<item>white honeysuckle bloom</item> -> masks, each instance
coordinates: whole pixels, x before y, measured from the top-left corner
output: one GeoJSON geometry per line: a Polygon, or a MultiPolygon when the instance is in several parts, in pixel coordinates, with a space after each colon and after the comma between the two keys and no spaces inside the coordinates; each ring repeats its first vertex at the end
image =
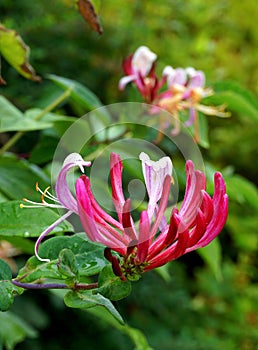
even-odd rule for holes
{"type": "Polygon", "coordinates": [[[185,70],[186,74],[190,77],[191,77],[195,76],[197,71],[196,70],[195,68],[191,67],[187,67],[185,70]]]}
{"type": "Polygon", "coordinates": [[[205,75],[202,71],[194,69],[193,67],[187,67],[185,70],[186,73],[190,79],[189,80],[188,84],[188,88],[204,87],[205,83],[205,75]]]}
{"type": "Polygon", "coordinates": [[[172,176],[172,170],[173,168],[171,159],[168,157],[163,157],[157,161],[152,161],[149,156],[145,153],[141,151],[139,158],[142,163],[142,169],[146,186],[147,192],[149,197],[148,212],[149,219],[151,220],[155,211],[157,204],[161,197],[164,181],[167,175],[172,176]]]}
{"type": "Polygon", "coordinates": [[[167,81],[168,87],[171,87],[176,84],[179,85],[185,85],[185,84],[187,81],[187,76],[186,71],[182,68],[177,68],[175,69],[171,66],[166,66],[163,70],[163,71],[162,75],[167,78],[167,81]]]}
{"type": "Polygon", "coordinates": [[[157,58],[157,55],[148,48],[149,47],[144,46],[140,46],[135,52],[132,59],[132,66],[134,73],[139,72],[143,77],[147,76],[151,69],[153,64],[157,58]]]}

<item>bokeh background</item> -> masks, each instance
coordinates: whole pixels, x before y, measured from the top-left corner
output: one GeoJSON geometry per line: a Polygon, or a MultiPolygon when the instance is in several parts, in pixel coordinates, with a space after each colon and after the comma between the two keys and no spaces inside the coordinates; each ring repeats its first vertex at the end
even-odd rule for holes
{"type": "MultiPolygon", "coordinates": [[[[20,1],[0,0],[0,21],[7,26],[17,30],[31,49],[31,63],[44,80],[39,84],[24,79],[6,63],[2,61],[2,73],[8,85],[0,88],[2,94],[23,111],[34,106],[43,106],[60,92],[46,77],[50,73],[76,80],[91,89],[104,104],[128,101],[142,101],[136,92],[129,88],[122,92],[118,91],[118,82],[122,75],[122,59],[141,45],[145,45],[158,54],[160,70],[165,65],[185,67],[192,66],[205,72],[208,86],[224,80],[236,82],[243,88],[249,90],[257,99],[258,89],[258,26],[258,8],[256,0],[239,1],[231,0],[172,0],[156,1],[110,0],[101,2],[100,17],[105,32],[101,36],[91,30],[69,0],[37,1],[26,0],[20,1]]],[[[258,348],[258,278],[257,273],[258,209],[257,179],[258,167],[258,123],[246,113],[233,113],[230,119],[221,119],[208,116],[210,148],[202,150],[205,161],[226,174],[236,174],[228,184],[230,199],[229,221],[220,239],[222,254],[222,280],[216,279],[212,271],[197,253],[191,253],[170,264],[166,274],[148,273],[134,286],[132,294],[124,300],[118,302],[116,306],[130,326],[138,328],[145,334],[151,347],[162,350],[219,350],[254,350],[258,348]]],[[[89,312],[68,310],[54,294],[28,292],[15,302],[13,312],[21,316],[30,327],[29,336],[15,348],[20,350],[63,349],[134,349],[130,338],[113,325],[89,312]]],[[[27,153],[37,145],[40,135],[36,132],[30,133],[17,144],[16,151],[27,153]]],[[[67,105],[62,108],[68,116],[81,113],[75,106],[67,105]]]]}

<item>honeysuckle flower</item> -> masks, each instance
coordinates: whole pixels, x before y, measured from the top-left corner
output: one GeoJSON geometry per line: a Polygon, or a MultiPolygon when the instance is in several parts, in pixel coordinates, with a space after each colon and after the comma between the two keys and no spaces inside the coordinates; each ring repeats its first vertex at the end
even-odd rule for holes
{"type": "Polygon", "coordinates": [[[188,110],[189,112],[189,118],[185,123],[185,127],[189,127],[195,123],[195,137],[198,142],[199,138],[198,121],[198,116],[197,112],[199,111],[207,115],[213,115],[221,117],[227,117],[231,114],[224,112],[225,106],[220,106],[216,107],[204,105],[200,103],[203,98],[213,94],[212,88],[205,88],[205,76],[203,72],[199,70],[195,70],[192,66],[185,69],[181,68],[177,68],[175,69],[170,66],[166,66],[163,71],[163,75],[167,82],[168,89],[162,93],[157,97],[156,105],[169,111],[174,116],[175,127],[172,134],[178,134],[180,130],[179,115],[181,111],[188,110]]]}
{"type": "MultiPolygon", "coordinates": [[[[202,99],[213,94],[212,89],[205,87],[205,73],[192,67],[182,68],[174,68],[170,66],[166,66],[163,70],[161,80],[155,75],[155,63],[158,56],[145,46],[140,46],[135,53],[124,60],[123,65],[126,76],[119,80],[119,89],[123,90],[127,84],[131,82],[135,84],[144,100],[146,102],[152,105],[150,110],[151,114],[160,113],[160,108],[169,112],[173,117],[172,121],[173,125],[172,135],[177,135],[180,131],[181,114],[185,111],[189,112],[189,117],[184,123],[187,128],[193,126],[195,140],[199,143],[199,123],[198,112],[208,115],[212,115],[220,117],[229,117],[230,113],[225,112],[225,106],[208,106],[201,103],[202,99]],[[167,82],[167,89],[162,88],[167,82]]],[[[170,126],[171,122],[166,116],[166,120],[160,120],[160,126],[163,130],[170,126]]]]}
{"type": "Polygon", "coordinates": [[[228,201],[224,180],[220,173],[215,173],[214,178],[215,185],[213,199],[206,191],[206,177],[200,170],[195,170],[193,162],[189,160],[186,163],[186,188],[184,198],[180,209],[174,207],[171,211],[169,221],[165,217],[165,212],[168,207],[168,203],[172,181],[172,162],[168,157],[164,157],[157,161],[150,160],[149,156],[142,152],[139,157],[142,163],[143,175],[149,199],[147,209],[141,212],[138,226],[133,220],[131,214],[131,204],[130,199],[125,199],[122,186],[122,178],[123,166],[119,154],[112,153],[110,157],[110,176],[112,192],[112,198],[117,217],[115,219],[99,206],[91,190],[90,178],[83,174],[76,181],[76,197],[73,196],[68,186],[66,179],[67,172],[72,168],[78,166],[83,173],[83,167],[89,166],[90,162],[84,161],[81,156],[75,153],[67,157],[58,176],[56,187],[56,197],[49,193],[48,188],[44,191],[38,190],[42,195],[42,203],[36,203],[25,199],[31,206],[56,207],[68,208],[68,212],[61,217],[40,235],[35,247],[35,255],[42,261],[49,261],[38,256],[38,248],[41,241],[52,229],[74,212],[78,214],[86,234],[91,241],[100,243],[107,247],[105,251],[105,257],[111,262],[114,273],[123,280],[136,280],[140,278],[141,274],[170,262],[191,251],[205,246],[211,242],[221,231],[227,219],[228,201]],[[55,203],[48,203],[46,199],[53,201],[55,203]]]}
{"type": "Polygon", "coordinates": [[[100,207],[94,197],[90,185],[90,179],[83,174],[76,182],[76,196],[80,218],[83,226],[90,240],[101,243],[106,246],[105,255],[112,265],[114,273],[124,280],[137,280],[142,273],[161,266],[193,250],[206,246],[220,233],[226,221],[228,209],[228,199],[223,178],[219,172],[214,175],[214,181],[215,185],[213,199],[206,191],[206,177],[200,170],[195,170],[194,165],[189,159],[186,163],[186,186],[185,195],[180,209],[174,207],[171,212],[170,219],[164,223],[166,209],[168,205],[171,183],[172,164],[166,156],[157,162],[151,161],[146,154],[141,153],[140,158],[142,162],[144,177],[149,198],[148,209],[141,212],[138,228],[130,213],[131,206],[130,199],[125,199],[122,187],[122,176],[123,166],[119,155],[112,153],[110,159],[110,176],[112,191],[112,198],[117,215],[117,219],[113,218],[100,207]],[[121,256],[112,254],[112,250],[121,256]]]}
{"type": "Polygon", "coordinates": [[[59,208],[68,209],[68,211],[55,222],[51,225],[44,231],[40,235],[35,245],[35,254],[37,258],[41,261],[50,261],[47,259],[41,258],[38,254],[38,249],[41,242],[45,236],[49,233],[59,224],[66,219],[73,213],[78,214],[77,202],[70,190],[67,183],[66,176],[69,170],[75,167],[79,167],[82,173],[84,173],[84,167],[88,167],[92,163],[88,161],[84,161],[82,157],[77,153],[72,153],[67,156],[63,163],[62,168],[58,176],[55,188],[56,197],[52,195],[49,191],[49,186],[43,192],[36,183],[36,189],[41,195],[41,204],[24,198],[23,201],[29,204],[28,205],[20,204],[20,208],[31,208],[40,207],[59,208]]]}
{"type": "Polygon", "coordinates": [[[123,90],[128,83],[134,82],[136,86],[146,101],[147,102],[151,102],[154,98],[156,92],[159,87],[157,78],[154,72],[155,68],[155,63],[157,56],[156,54],[152,52],[149,48],[145,46],[141,46],[132,54],[123,61],[123,66],[126,76],[120,79],[119,84],[119,89],[123,90]]]}

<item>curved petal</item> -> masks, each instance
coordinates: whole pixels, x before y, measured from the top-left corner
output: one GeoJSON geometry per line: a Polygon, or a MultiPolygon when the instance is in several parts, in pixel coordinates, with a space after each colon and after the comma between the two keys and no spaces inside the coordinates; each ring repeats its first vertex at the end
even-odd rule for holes
{"type": "Polygon", "coordinates": [[[197,213],[196,220],[196,224],[194,228],[191,231],[189,235],[188,248],[189,248],[195,245],[200,241],[204,234],[207,226],[205,221],[205,217],[201,210],[199,208],[197,213]]]}
{"type": "Polygon", "coordinates": [[[120,223],[122,223],[122,218],[123,208],[125,201],[124,194],[123,196],[122,181],[122,172],[123,168],[120,156],[118,154],[112,153],[111,152],[110,159],[110,178],[112,190],[112,198],[120,223]]]}
{"type": "Polygon", "coordinates": [[[170,222],[169,227],[167,224],[167,228],[162,231],[161,233],[150,246],[149,251],[148,259],[151,259],[174,242],[176,240],[178,231],[178,227],[180,222],[180,219],[178,215],[178,210],[177,208],[173,208],[172,213],[170,218],[170,222]]]}
{"type": "Polygon", "coordinates": [[[135,52],[132,59],[132,63],[133,71],[135,72],[139,72],[143,77],[147,76],[151,69],[153,64],[157,58],[157,55],[148,48],[149,47],[144,46],[140,46],[135,52]]]}
{"type": "Polygon", "coordinates": [[[214,191],[213,202],[214,210],[212,218],[208,225],[204,234],[197,244],[193,246],[185,251],[187,252],[203,247],[207,245],[220,233],[226,222],[227,217],[228,213],[228,197],[226,193],[225,183],[223,178],[220,173],[216,173],[214,176],[215,189],[214,191]]]}
{"type": "Polygon", "coordinates": [[[92,241],[96,241],[105,245],[115,250],[118,248],[123,248],[122,252],[126,252],[126,248],[129,241],[123,233],[122,228],[119,223],[102,210],[103,209],[99,207],[94,198],[90,188],[90,180],[84,175],[77,180],[76,185],[76,194],[78,202],[79,213],[82,224],[85,230],[89,237],[92,241]],[[116,228],[120,227],[120,232],[110,225],[111,222],[116,228]]]}
{"type": "Polygon", "coordinates": [[[76,195],[77,199],[78,213],[80,217],[81,222],[86,233],[90,240],[94,242],[101,242],[100,237],[94,218],[93,210],[90,199],[85,190],[85,184],[83,179],[79,178],[76,183],[76,195]]]}
{"type": "Polygon", "coordinates": [[[195,74],[190,77],[190,80],[188,84],[188,88],[190,88],[203,87],[205,84],[205,76],[203,72],[201,71],[196,71],[195,74]]]}
{"type": "Polygon", "coordinates": [[[125,86],[129,83],[135,80],[135,75],[128,75],[130,76],[125,76],[120,79],[119,82],[119,86],[118,84],[119,90],[124,90],[125,86]]]}
{"type": "Polygon", "coordinates": [[[58,176],[55,189],[56,195],[60,203],[66,208],[78,214],[77,202],[73,195],[72,194],[67,183],[66,176],[68,171],[72,168],[78,166],[83,173],[84,171],[83,167],[87,165],[87,167],[91,165],[91,162],[87,161],[84,161],[82,157],[77,153],[73,153],[69,155],[68,155],[64,161],[63,166],[58,176]]]}
{"type": "Polygon", "coordinates": [[[132,218],[130,212],[131,207],[131,203],[130,199],[127,199],[124,204],[123,208],[122,219],[122,224],[126,235],[130,240],[131,241],[138,241],[137,233],[136,233],[132,218]]]}
{"type": "Polygon", "coordinates": [[[161,222],[162,222],[164,215],[165,210],[166,210],[169,197],[170,194],[171,178],[169,175],[167,175],[164,181],[162,193],[158,209],[156,218],[154,223],[151,229],[150,234],[150,238],[154,237],[157,232],[161,222]]]}
{"type": "Polygon", "coordinates": [[[171,159],[168,157],[163,157],[157,161],[152,161],[146,153],[140,152],[139,158],[142,163],[142,170],[149,198],[148,209],[149,219],[151,220],[158,202],[160,200],[162,193],[164,181],[167,175],[172,176],[172,168],[173,168],[171,159]]]}
{"type": "Polygon", "coordinates": [[[148,259],[149,265],[146,266],[145,271],[147,271],[161,266],[171,261],[176,259],[185,253],[186,248],[188,243],[189,236],[189,232],[187,228],[185,227],[183,231],[178,234],[178,238],[176,242],[175,242],[170,246],[166,249],[157,255],[151,260],[148,259]]]}
{"type": "Polygon", "coordinates": [[[189,119],[185,122],[185,126],[187,127],[191,127],[189,126],[193,125],[194,121],[195,121],[197,116],[197,112],[194,108],[190,108],[189,111],[189,119]]]}
{"type": "Polygon", "coordinates": [[[206,191],[203,190],[202,193],[203,197],[201,206],[200,208],[203,213],[205,215],[205,219],[207,225],[208,224],[213,216],[213,210],[214,212],[213,206],[213,202],[211,198],[206,191]]]}
{"type": "Polygon", "coordinates": [[[62,222],[68,218],[72,213],[72,211],[68,211],[61,217],[52,224],[44,231],[41,233],[36,242],[34,250],[35,252],[35,256],[41,261],[50,262],[50,259],[42,258],[39,256],[38,252],[40,243],[41,243],[45,236],[49,234],[52,230],[62,222]]]}
{"type": "Polygon", "coordinates": [[[186,171],[187,175],[186,188],[184,199],[182,205],[180,209],[179,214],[183,221],[188,227],[192,227],[196,219],[197,210],[200,206],[202,202],[202,190],[205,190],[206,186],[206,179],[203,173],[197,170],[195,170],[192,161],[188,160],[186,163],[186,171]]]}
{"type": "Polygon", "coordinates": [[[123,66],[124,71],[127,76],[129,75],[133,75],[134,74],[132,66],[132,62],[133,54],[130,55],[124,59],[122,64],[123,66]]]}
{"type": "Polygon", "coordinates": [[[146,260],[148,253],[150,241],[150,235],[149,237],[150,227],[150,223],[147,211],[143,211],[141,214],[140,218],[139,231],[139,243],[137,246],[137,254],[136,259],[137,263],[141,264],[142,263],[146,260]]]}

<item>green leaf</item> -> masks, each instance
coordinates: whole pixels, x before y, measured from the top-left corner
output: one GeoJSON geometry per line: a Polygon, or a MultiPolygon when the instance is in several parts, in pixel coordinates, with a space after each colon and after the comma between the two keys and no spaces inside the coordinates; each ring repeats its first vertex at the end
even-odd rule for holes
{"type": "Polygon", "coordinates": [[[41,117],[39,121],[36,117],[43,113],[43,110],[36,108],[30,109],[23,113],[20,111],[11,103],[4,97],[0,95],[0,132],[21,131],[28,131],[41,130],[45,129],[52,128],[58,123],[72,123],[76,120],[74,118],[56,114],[54,113],[47,113],[41,117]]]}
{"type": "Polygon", "coordinates": [[[246,250],[248,254],[251,252],[256,253],[258,245],[257,224],[257,215],[252,216],[250,215],[235,215],[231,212],[226,223],[228,229],[231,233],[232,240],[233,240],[240,251],[246,250]]]}
{"type": "Polygon", "coordinates": [[[30,48],[25,44],[23,40],[18,34],[15,30],[9,29],[0,24],[0,53],[8,62],[14,68],[23,76],[28,79],[39,82],[42,79],[38,76],[37,76],[33,68],[29,62],[30,48]]]}
{"type": "Polygon", "coordinates": [[[59,141],[56,137],[49,136],[44,134],[45,135],[41,135],[39,140],[36,145],[30,154],[29,162],[36,164],[41,164],[49,162],[51,162],[59,141]]]}
{"type": "Polygon", "coordinates": [[[34,188],[37,181],[42,189],[46,188],[49,184],[50,180],[40,168],[36,166],[31,164],[25,160],[20,160],[15,157],[8,157],[10,156],[0,158],[0,166],[1,170],[0,175],[0,191],[10,199],[22,199],[26,195],[30,199],[38,201],[41,201],[41,198],[39,194],[34,188]]]}
{"type": "Polygon", "coordinates": [[[248,117],[250,119],[257,122],[258,120],[258,105],[256,100],[254,96],[247,90],[242,87],[236,83],[232,82],[223,82],[214,84],[214,88],[215,94],[205,99],[206,103],[219,104],[226,104],[228,109],[235,112],[248,117]]]}
{"type": "Polygon", "coordinates": [[[131,292],[131,283],[128,281],[122,281],[119,277],[114,275],[112,268],[113,267],[109,264],[110,265],[105,266],[100,273],[98,281],[98,287],[99,285],[98,292],[100,293],[108,299],[116,301],[124,298],[128,296],[131,292]]]}
{"type": "Polygon", "coordinates": [[[14,296],[18,294],[21,294],[23,290],[20,288],[18,288],[12,284],[11,280],[12,278],[12,273],[10,268],[4,261],[0,259],[0,311],[7,311],[11,306],[13,304],[14,296]]]}
{"type": "Polygon", "coordinates": [[[93,307],[95,308],[87,309],[87,312],[93,315],[98,318],[103,322],[113,327],[114,327],[123,333],[129,336],[133,342],[135,346],[135,350],[154,350],[149,345],[146,338],[142,332],[139,329],[133,328],[126,324],[122,325],[115,321],[115,320],[110,314],[107,310],[103,310],[103,308],[99,307],[93,307]]]}
{"type": "Polygon", "coordinates": [[[14,286],[10,280],[0,280],[0,311],[6,311],[10,308],[13,303],[14,299],[15,296],[21,294],[23,291],[24,290],[15,286],[14,286]]]}
{"type": "Polygon", "coordinates": [[[136,346],[135,350],[154,350],[149,345],[146,338],[142,332],[138,329],[130,327],[127,324],[125,327],[125,333],[127,333],[132,340],[136,346]]]}
{"type": "Polygon", "coordinates": [[[2,260],[0,258],[0,280],[11,280],[12,278],[12,273],[10,268],[9,265],[2,260]]]}
{"type": "Polygon", "coordinates": [[[74,279],[77,277],[78,273],[78,268],[76,262],[74,253],[69,249],[65,248],[59,253],[58,264],[58,269],[61,274],[67,277],[74,279]]]}
{"type": "Polygon", "coordinates": [[[236,201],[241,204],[248,204],[257,211],[258,211],[258,191],[255,185],[251,182],[243,177],[239,175],[232,175],[234,176],[225,177],[227,188],[227,192],[230,198],[236,201]]]}
{"type": "Polygon", "coordinates": [[[23,113],[15,106],[10,102],[5,97],[1,95],[0,98],[0,104],[1,118],[0,120],[5,117],[7,118],[14,119],[18,119],[23,117],[23,113]]]}
{"type": "Polygon", "coordinates": [[[100,272],[107,263],[103,253],[105,247],[88,241],[85,233],[81,234],[76,234],[72,236],[63,236],[51,238],[42,243],[39,248],[39,256],[50,259],[50,262],[41,262],[34,256],[29,259],[24,267],[19,272],[18,278],[22,280],[25,283],[30,283],[36,281],[37,279],[48,278],[64,280],[68,277],[74,278],[75,275],[78,280],[80,276],[82,278],[94,275],[100,272]],[[60,268],[60,253],[61,255],[61,267],[61,271],[60,268]]]}
{"type": "Polygon", "coordinates": [[[75,103],[77,103],[87,110],[93,110],[102,106],[102,104],[96,95],[92,92],[86,87],[74,80],[72,80],[62,77],[51,74],[52,75],[48,75],[48,78],[63,89],[66,90],[72,86],[73,88],[70,97],[75,103]]]}
{"type": "Polygon", "coordinates": [[[217,238],[205,247],[197,250],[199,254],[204,260],[208,265],[214,274],[217,280],[221,281],[222,279],[221,266],[221,258],[222,260],[221,253],[221,247],[219,242],[217,238]]]}
{"type": "Polygon", "coordinates": [[[100,294],[92,294],[92,291],[70,291],[65,295],[64,300],[65,303],[68,307],[85,309],[90,308],[97,306],[102,306],[109,311],[112,315],[120,324],[124,324],[124,322],[121,316],[115,308],[110,300],[106,299],[105,297],[100,294]]]}
{"type": "Polygon", "coordinates": [[[4,313],[0,313],[0,337],[4,345],[7,350],[13,350],[17,344],[23,341],[27,337],[32,338],[36,338],[37,334],[36,330],[33,328],[22,319],[13,313],[8,311],[4,313]]]}
{"type": "MultiPolygon", "coordinates": [[[[12,201],[0,203],[0,236],[8,236],[15,237],[13,236],[24,237],[37,237],[46,229],[58,219],[61,217],[49,208],[20,208],[21,201],[12,201]]],[[[63,221],[62,223],[55,227],[51,233],[61,233],[74,231],[72,225],[67,221],[63,221]]]]}
{"type": "Polygon", "coordinates": [[[62,280],[63,278],[61,274],[59,273],[57,265],[57,259],[50,262],[42,262],[38,260],[35,256],[33,256],[27,261],[25,266],[20,270],[18,275],[17,277],[21,282],[26,283],[32,283],[37,281],[41,279],[47,278],[51,279],[62,280]]]}
{"type": "Polygon", "coordinates": [[[57,259],[61,250],[65,248],[71,250],[74,254],[79,275],[85,277],[94,275],[100,272],[107,263],[106,259],[104,257],[104,248],[102,245],[98,244],[88,241],[87,237],[85,233],[80,233],[69,237],[67,236],[54,237],[44,242],[40,247],[39,252],[40,256],[43,256],[52,260],[57,259]]]}
{"type": "Polygon", "coordinates": [[[170,282],[172,278],[169,271],[169,264],[166,264],[160,267],[155,269],[155,272],[161,276],[166,283],[170,282]]]}

